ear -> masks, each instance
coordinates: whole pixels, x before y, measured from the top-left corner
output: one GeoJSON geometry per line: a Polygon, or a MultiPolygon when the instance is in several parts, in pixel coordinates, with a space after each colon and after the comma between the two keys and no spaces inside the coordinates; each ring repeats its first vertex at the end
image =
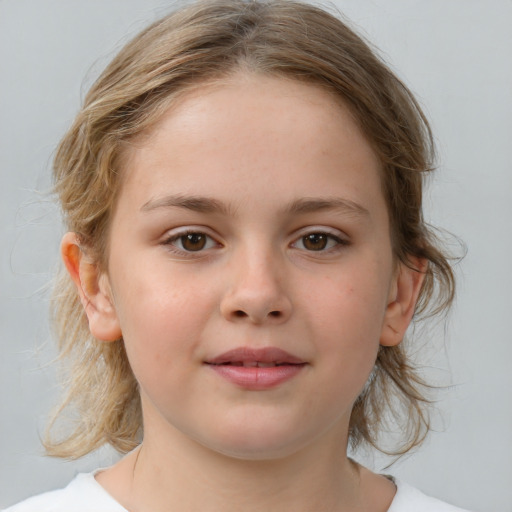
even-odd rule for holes
{"type": "Polygon", "coordinates": [[[396,346],[403,340],[406,331],[412,319],[427,267],[427,261],[419,258],[411,258],[409,267],[400,262],[397,269],[388,299],[380,341],[381,346],[396,346]]]}
{"type": "Polygon", "coordinates": [[[89,322],[89,328],[93,336],[102,341],[114,341],[120,339],[122,334],[114,305],[108,276],[100,272],[97,265],[89,259],[80,244],[78,236],[71,232],[65,234],[61,243],[61,255],[64,263],[76,287],[89,322]]]}

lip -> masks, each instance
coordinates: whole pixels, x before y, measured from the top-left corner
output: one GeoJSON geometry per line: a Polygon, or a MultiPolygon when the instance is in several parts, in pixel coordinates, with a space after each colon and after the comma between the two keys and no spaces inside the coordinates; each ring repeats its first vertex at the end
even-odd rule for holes
{"type": "Polygon", "coordinates": [[[305,361],[277,347],[268,347],[255,349],[247,347],[239,347],[219,355],[205,362],[217,375],[238,386],[250,390],[263,390],[273,388],[291,379],[300,373],[307,364],[305,361]]]}
{"type": "Polygon", "coordinates": [[[283,350],[276,347],[251,348],[249,347],[238,347],[219,355],[212,359],[205,361],[209,364],[216,365],[234,363],[245,363],[260,362],[266,364],[304,364],[305,361],[283,350]]]}

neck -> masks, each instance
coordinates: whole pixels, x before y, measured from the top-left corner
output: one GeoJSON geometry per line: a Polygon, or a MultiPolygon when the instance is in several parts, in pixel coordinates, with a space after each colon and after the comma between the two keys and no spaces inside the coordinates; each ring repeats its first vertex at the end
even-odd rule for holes
{"type": "Polygon", "coordinates": [[[293,510],[299,512],[326,510],[335,512],[386,511],[394,496],[394,486],[387,480],[361,468],[346,456],[347,437],[331,430],[309,445],[283,455],[261,460],[249,460],[221,454],[198,443],[178,431],[151,427],[145,429],[145,438],[143,444],[114,467],[97,476],[97,480],[130,512],[180,510],[198,510],[212,512],[227,512],[244,510],[248,512],[293,510]]]}
{"type": "Polygon", "coordinates": [[[152,438],[146,438],[143,445],[126,457],[118,466],[114,467],[109,478],[97,479],[129,512],[171,510],[199,510],[213,512],[219,511],[226,512],[243,510],[248,512],[265,510],[269,512],[291,510],[298,512],[315,510],[350,511],[362,510],[360,491],[361,487],[359,468],[344,455],[344,446],[338,445],[323,453],[319,453],[317,446],[287,456],[271,460],[241,460],[213,452],[189,439],[184,439],[178,448],[152,442],[152,438]]]}
{"type": "MultiPolygon", "coordinates": [[[[333,457],[328,467],[321,464],[311,465],[303,453],[275,460],[261,460],[251,461],[235,459],[214,453],[209,456],[191,457],[188,450],[186,457],[174,452],[169,457],[172,462],[165,465],[154,463],[154,454],[151,449],[143,446],[140,451],[138,461],[134,468],[134,487],[140,490],[144,495],[153,494],[154,489],[164,489],[166,494],[156,501],[162,504],[176,503],[179,510],[244,511],[320,510],[325,509],[327,502],[333,505],[344,500],[353,504],[355,499],[351,492],[357,479],[357,470],[344,456],[333,457]]],[[[198,447],[198,451],[205,451],[204,447],[198,447]]],[[[150,510],[158,510],[155,506],[150,510]]]]}

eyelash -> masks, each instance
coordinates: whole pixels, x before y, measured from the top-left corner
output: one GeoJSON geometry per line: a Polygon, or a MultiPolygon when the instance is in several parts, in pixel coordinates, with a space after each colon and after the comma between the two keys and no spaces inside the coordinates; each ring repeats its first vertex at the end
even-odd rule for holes
{"type": "Polygon", "coordinates": [[[302,250],[313,253],[329,253],[334,252],[346,246],[350,245],[349,241],[339,236],[324,230],[313,230],[306,233],[300,236],[297,240],[290,245],[295,248],[297,244],[300,243],[304,246],[304,242],[305,242],[309,236],[311,242],[311,237],[325,237],[326,247],[322,247],[318,249],[307,249],[305,246],[302,250]]]}
{"type": "MultiPolygon", "coordinates": [[[[219,247],[223,245],[215,241],[213,237],[200,230],[191,229],[171,235],[162,242],[162,245],[167,246],[171,251],[181,255],[192,255],[201,253],[216,246],[219,247]],[[183,244],[187,237],[195,236],[204,237],[204,245],[195,250],[190,250],[184,247],[183,244]],[[181,247],[177,246],[176,242],[180,243],[181,247]]],[[[349,241],[339,236],[324,230],[319,229],[306,232],[294,240],[290,245],[290,247],[305,251],[309,253],[330,253],[339,250],[343,247],[350,245],[349,241]],[[304,245],[308,237],[315,237],[313,236],[325,237],[326,247],[321,247],[317,249],[307,249],[304,245]],[[296,247],[300,242],[303,247],[296,247]]]]}
{"type": "Polygon", "coordinates": [[[171,251],[181,254],[192,255],[195,253],[200,253],[204,251],[204,250],[211,249],[214,245],[221,245],[217,242],[209,235],[200,230],[190,229],[192,230],[183,231],[172,235],[165,239],[162,244],[169,247],[171,251]],[[183,243],[186,238],[192,236],[201,236],[205,238],[205,244],[206,245],[198,248],[198,250],[189,250],[183,247],[183,243]],[[179,247],[174,243],[181,241],[181,247],[179,247]],[[208,247],[204,247],[208,245],[211,245],[208,247]]]}

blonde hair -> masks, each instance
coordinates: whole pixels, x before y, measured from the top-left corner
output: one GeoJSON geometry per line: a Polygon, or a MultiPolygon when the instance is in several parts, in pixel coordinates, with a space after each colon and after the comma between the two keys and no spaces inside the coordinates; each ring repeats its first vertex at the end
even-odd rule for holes
{"type": "MultiPolygon", "coordinates": [[[[427,259],[428,265],[415,316],[443,313],[449,306],[454,296],[454,278],[450,265],[422,216],[422,188],[425,177],[432,169],[434,152],[430,127],[413,95],[360,37],[338,18],[315,6],[288,0],[263,1],[215,0],[193,3],[154,23],[127,44],[108,66],[90,90],[72,126],[59,145],[54,164],[55,187],[68,229],[77,233],[81,243],[102,270],[106,269],[110,219],[121,187],[123,147],[130,139],[148,130],[182,93],[240,70],[294,79],[324,87],[350,108],[381,163],[383,192],[389,209],[393,249],[397,260],[411,266],[412,257],[427,259]]],[[[61,354],[68,364],[67,393],[51,424],[71,407],[77,413],[73,428],[54,440],[48,434],[45,445],[50,455],[75,459],[107,443],[125,453],[140,443],[142,436],[142,415],[137,383],[128,362],[122,340],[107,344],[91,337],[86,317],[71,279],[63,272],[56,283],[53,316],[61,354]]],[[[403,441],[394,453],[403,453],[421,442],[429,429],[429,418],[425,409],[424,384],[402,345],[380,348],[372,376],[354,406],[350,423],[350,439],[354,447],[363,441],[378,447],[378,434],[389,413],[405,425],[403,441]]]]}

